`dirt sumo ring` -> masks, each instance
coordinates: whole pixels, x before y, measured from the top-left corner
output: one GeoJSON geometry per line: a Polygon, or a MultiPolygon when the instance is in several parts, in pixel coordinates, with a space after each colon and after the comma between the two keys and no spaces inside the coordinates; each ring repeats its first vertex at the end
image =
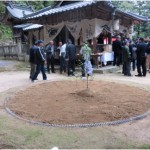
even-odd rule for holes
{"type": "Polygon", "coordinates": [[[110,125],[115,125],[141,119],[149,115],[150,101],[150,93],[142,89],[131,86],[116,83],[112,82],[100,81],[89,81],[89,89],[86,88],[86,81],[80,81],[61,81],[49,82],[35,85],[26,89],[22,91],[17,92],[14,96],[10,98],[5,101],[5,110],[10,114],[17,118],[25,121],[30,123],[47,126],[60,127],[90,127],[110,125]]]}

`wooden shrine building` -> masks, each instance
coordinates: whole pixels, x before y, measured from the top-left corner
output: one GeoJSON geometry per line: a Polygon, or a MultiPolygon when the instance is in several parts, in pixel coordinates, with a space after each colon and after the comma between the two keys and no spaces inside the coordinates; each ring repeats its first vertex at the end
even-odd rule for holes
{"type": "Polygon", "coordinates": [[[111,51],[112,38],[117,35],[121,35],[121,37],[125,37],[132,38],[133,30],[134,25],[149,21],[147,17],[137,15],[130,12],[124,12],[113,6],[111,2],[105,1],[99,1],[93,0],[91,1],[58,1],[55,6],[51,7],[47,7],[39,11],[35,12],[34,13],[33,9],[29,6],[23,9],[20,7],[22,14],[18,17],[13,15],[13,13],[18,14],[17,11],[13,11],[13,10],[7,3],[7,10],[11,17],[10,16],[8,20],[12,22],[14,34],[14,38],[21,34],[25,35],[26,42],[30,47],[36,39],[40,39],[44,40],[45,44],[48,44],[50,40],[54,40],[56,45],[57,45],[59,41],[66,42],[66,39],[70,38],[76,46],[82,45],[83,41],[89,41],[94,51],[101,51],[105,50],[107,51],[111,51]]]}

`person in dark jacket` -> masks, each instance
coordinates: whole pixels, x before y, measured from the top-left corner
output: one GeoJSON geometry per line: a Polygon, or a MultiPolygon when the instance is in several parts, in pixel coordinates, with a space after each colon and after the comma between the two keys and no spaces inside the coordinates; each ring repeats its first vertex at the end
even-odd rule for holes
{"type": "Polygon", "coordinates": [[[131,43],[132,49],[132,57],[131,55],[132,59],[132,68],[134,72],[136,67],[136,66],[137,52],[136,53],[137,49],[137,45],[133,43],[132,45],[131,43]]]}
{"type": "Polygon", "coordinates": [[[129,41],[125,41],[124,44],[125,44],[122,48],[122,55],[123,69],[123,74],[126,76],[131,76],[131,72],[130,74],[131,68],[131,54],[129,48],[129,41]]]}
{"type": "Polygon", "coordinates": [[[148,39],[147,49],[146,47],[147,53],[146,66],[148,71],[149,71],[150,74],[150,36],[148,39]]]}
{"type": "Polygon", "coordinates": [[[46,53],[47,67],[47,72],[50,73],[50,66],[51,64],[51,69],[52,73],[55,73],[54,62],[55,59],[54,58],[55,53],[56,49],[54,45],[54,41],[50,41],[49,45],[47,46],[45,51],[46,53]]]}
{"type": "Polygon", "coordinates": [[[146,71],[147,73],[146,66],[146,57],[147,53],[146,50],[146,46],[147,46],[145,42],[144,43],[144,38],[140,38],[139,41],[139,43],[137,47],[137,69],[138,75],[134,75],[140,77],[145,76],[146,76],[146,71]],[[141,69],[142,67],[142,71],[141,73],[141,69]]]}
{"type": "Polygon", "coordinates": [[[137,46],[133,43],[131,39],[127,39],[129,42],[129,50],[131,54],[131,58],[132,66],[133,71],[135,71],[136,65],[136,54],[137,46]]]}
{"type": "Polygon", "coordinates": [[[116,37],[116,41],[113,42],[112,48],[114,52],[114,57],[113,66],[118,65],[116,66],[120,66],[120,65],[122,61],[122,47],[121,38],[122,37],[118,36],[116,37]]]}
{"type": "Polygon", "coordinates": [[[35,72],[36,68],[35,59],[35,55],[34,57],[35,53],[36,49],[37,51],[37,43],[35,43],[29,50],[29,60],[31,69],[30,72],[30,78],[31,80],[35,72]]]}
{"type": "Polygon", "coordinates": [[[45,67],[44,66],[46,58],[45,55],[44,50],[41,48],[44,46],[44,42],[42,40],[38,40],[37,43],[37,50],[35,52],[35,59],[36,67],[36,71],[33,77],[32,78],[33,83],[35,79],[36,80],[37,77],[41,70],[42,73],[43,79],[43,80],[47,80],[47,77],[45,71],[45,67]]]}
{"type": "Polygon", "coordinates": [[[74,44],[71,43],[73,42],[69,39],[67,40],[66,53],[66,59],[68,62],[68,76],[74,76],[75,69],[75,65],[76,53],[76,48],[74,44]]]}

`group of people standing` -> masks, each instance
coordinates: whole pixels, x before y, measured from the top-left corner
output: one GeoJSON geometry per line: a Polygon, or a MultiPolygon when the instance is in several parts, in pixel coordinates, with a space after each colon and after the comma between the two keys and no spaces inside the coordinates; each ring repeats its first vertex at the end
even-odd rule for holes
{"type": "MultiPolygon", "coordinates": [[[[75,74],[75,66],[76,58],[77,54],[75,45],[74,45],[70,39],[68,39],[64,44],[60,41],[58,45],[58,47],[54,46],[54,41],[50,41],[48,45],[46,46],[44,46],[44,41],[40,40],[37,40],[34,45],[30,48],[30,51],[29,60],[31,68],[30,74],[30,78],[34,83],[34,80],[37,80],[38,75],[40,72],[41,71],[42,72],[43,80],[47,80],[46,69],[47,71],[47,73],[50,74],[50,72],[55,73],[55,58],[56,50],[59,51],[60,69],[60,74],[65,73],[67,73],[68,76],[74,76],[75,74]]],[[[92,76],[93,68],[92,70],[92,65],[90,59],[91,53],[91,49],[88,45],[88,42],[84,42],[80,51],[81,59],[82,65],[81,63],[82,73],[82,74],[83,79],[86,75],[87,74],[90,76],[92,76]]]]}
{"type": "Polygon", "coordinates": [[[50,41],[48,45],[44,49],[44,41],[40,40],[37,40],[34,45],[30,48],[29,62],[30,62],[31,69],[30,74],[30,78],[32,81],[37,80],[37,77],[41,70],[42,73],[43,79],[43,80],[47,80],[45,65],[47,66],[47,72],[49,75],[50,71],[50,67],[52,73],[55,73],[55,55],[56,49],[59,49],[60,53],[59,52],[60,60],[60,73],[68,71],[68,76],[73,76],[75,71],[76,50],[76,48],[74,44],[73,45],[70,39],[68,39],[66,43],[62,44],[62,42],[59,42],[59,44],[58,48],[54,46],[54,41],[50,41]]]}
{"type": "Polygon", "coordinates": [[[133,72],[137,66],[137,72],[138,74],[134,76],[141,77],[146,75],[148,69],[150,72],[150,36],[149,38],[146,42],[144,38],[139,38],[134,42],[129,39],[124,39],[122,42],[120,36],[117,36],[115,41],[113,43],[114,58],[113,65],[116,66],[114,65],[120,66],[122,63],[123,67],[122,72],[125,76],[132,76],[131,73],[131,64],[132,62],[132,66],[133,72]]]}
{"type": "MultiPolygon", "coordinates": [[[[60,74],[65,73],[67,72],[68,76],[74,76],[75,71],[76,53],[76,48],[75,46],[69,38],[65,43],[59,42],[59,43],[58,47],[54,46],[54,41],[50,41],[48,45],[44,47],[44,41],[40,40],[36,41],[34,45],[30,48],[30,54],[29,61],[31,66],[30,77],[31,81],[37,80],[38,75],[41,71],[42,72],[43,80],[47,80],[45,65],[47,66],[47,73],[49,74],[50,72],[55,73],[55,57],[56,49],[59,50],[60,64],[60,74]],[[51,67],[51,72],[50,70],[51,67]]],[[[126,76],[132,76],[131,73],[131,64],[132,62],[132,66],[133,72],[137,66],[137,73],[139,73],[135,76],[141,77],[143,76],[145,77],[147,73],[147,69],[150,73],[150,36],[147,44],[144,39],[145,38],[138,38],[134,43],[129,39],[124,39],[122,42],[120,36],[117,36],[115,41],[113,43],[114,58],[113,65],[117,65],[118,66],[123,65],[122,73],[126,76]]],[[[91,75],[93,71],[92,66],[90,59],[91,52],[91,48],[89,47],[87,42],[84,42],[80,51],[82,64],[81,66],[82,68],[82,77],[85,77],[86,74],[91,75]]]]}

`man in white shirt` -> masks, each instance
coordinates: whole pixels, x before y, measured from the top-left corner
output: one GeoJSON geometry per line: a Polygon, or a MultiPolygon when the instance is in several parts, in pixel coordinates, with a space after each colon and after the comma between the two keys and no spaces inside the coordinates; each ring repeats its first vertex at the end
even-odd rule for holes
{"type": "Polygon", "coordinates": [[[62,42],[59,42],[59,47],[58,48],[60,51],[60,55],[59,53],[60,59],[60,73],[61,75],[63,71],[66,72],[66,63],[65,59],[66,53],[66,44],[63,44],[62,46],[62,42]]]}

